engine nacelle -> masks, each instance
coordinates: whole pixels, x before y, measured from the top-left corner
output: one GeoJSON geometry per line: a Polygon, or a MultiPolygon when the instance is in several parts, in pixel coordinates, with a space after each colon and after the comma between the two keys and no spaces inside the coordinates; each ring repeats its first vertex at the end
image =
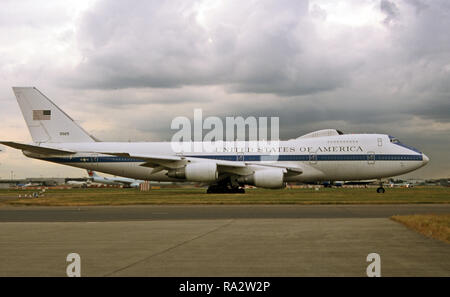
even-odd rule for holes
{"type": "Polygon", "coordinates": [[[188,181],[203,182],[212,182],[217,180],[218,176],[217,165],[214,163],[204,162],[206,163],[200,162],[202,163],[193,163],[189,164],[182,168],[172,169],[168,171],[167,175],[173,178],[184,179],[188,181]]]}
{"type": "Polygon", "coordinates": [[[253,174],[246,176],[238,178],[237,182],[241,183],[253,185],[257,187],[265,188],[269,188],[276,189],[285,187],[284,176],[285,169],[272,168],[274,169],[270,169],[258,170],[253,173],[253,174]]]}

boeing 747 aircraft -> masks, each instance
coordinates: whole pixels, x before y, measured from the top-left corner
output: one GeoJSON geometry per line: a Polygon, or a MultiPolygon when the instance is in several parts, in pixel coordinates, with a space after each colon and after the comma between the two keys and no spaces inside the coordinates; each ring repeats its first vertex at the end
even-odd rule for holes
{"type": "Polygon", "coordinates": [[[383,193],[381,179],[403,174],[417,169],[428,163],[429,158],[419,150],[401,143],[397,138],[383,134],[346,134],[334,129],[319,130],[293,139],[279,142],[276,148],[258,142],[226,143],[214,152],[195,152],[189,153],[174,150],[170,142],[101,142],[89,134],[35,87],[12,87],[33,140],[31,144],[7,141],[0,141],[0,143],[22,151],[25,156],[55,163],[136,179],[152,181],[199,182],[209,185],[207,193],[239,193],[244,191],[242,187],[247,184],[263,188],[283,188],[286,182],[344,181],[379,179],[380,185],[376,192],[383,193]]]}

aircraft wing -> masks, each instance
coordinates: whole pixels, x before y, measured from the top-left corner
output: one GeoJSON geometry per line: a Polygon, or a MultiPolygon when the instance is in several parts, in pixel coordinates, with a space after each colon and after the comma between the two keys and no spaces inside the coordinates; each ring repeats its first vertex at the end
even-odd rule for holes
{"type": "Polygon", "coordinates": [[[303,173],[303,169],[297,166],[287,166],[280,164],[270,164],[250,163],[246,163],[249,165],[255,165],[259,166],[277,168],[281,168],[286,169],[288,175],[298,175],[303,173]]]}
{"type": "Polygon", "coordinates": [[[303,173],[303,170],[301,168],[294,166],[286,166],[281,164],[271,163],[263,163],[245,162],[227,161],[217,160],[216,163],[219,169],[219,172],[223,172],[232,173],[239,175],[247,175],[253,173],[253,170],[248,166],[254,166],[270,168],[276,168],[285,169],[287,175],[298,175],[303,173]]]}
{"type": "Polygon", "coordinates": [[[44,147],[35,145],[25,144],[15,142],[5,141],[0,141],[0,145],[1,144],[17,149],[34,153],[48,155],[64,155],[75,154],[76,152],[68,150],[66,150],[44,147]]]}
{"type": "Polygon", "coordinates": [[[171,169],[178,168],[183,166],[188,163],[185,157],[177,156],[153,155],[141,155],[125,153],[100,152],[104,154],[110,155],[135,159],[143,160],[145,162],[139,166],[150,167],[160,167],[171,169]]]}
{"type": "MultiPolygon", "coordinates": [[[[154,168],[152,173],[155,173],[165,169],[174,169],[182,167],[194,160],[199,160],[206,162],[204,159],[194,157],[176,156],[152,155],[141,155],[125,153],[100,152],[103,154],[111,155],[130,158],[143,160],[145,162],[139,166],[141,166],[154,168]]],[[[278,164],[272,164],[250,163],[242,161],[211,160],[210,160],[208,161],[217,164],[219,173],[226,173],[240,175],[247,175],[253,173],[253,171],[250,167],[251,165],[272,168],[281,168],[285,169],[288,175],[297,175],[303,173],[302,168],[291,166],[285,166],[278,164]]]]}

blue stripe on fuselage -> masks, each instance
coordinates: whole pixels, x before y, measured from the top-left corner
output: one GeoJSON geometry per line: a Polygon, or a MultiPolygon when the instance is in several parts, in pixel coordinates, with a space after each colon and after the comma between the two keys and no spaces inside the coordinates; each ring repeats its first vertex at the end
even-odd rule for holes
{"type": "MultiPolygon", "coordinates": [[[[312,155],[308,155],[302,154],[304,155],[191,155],[186,157],[200,158],[205,159],[231,161],[260,162],[258,161],[340,161],[373,161],[373,156],[375,161],[422,161],[423,159],[422,154],[378,154],[372,155],[366,154],[342,154],[312,155]],[[370,155],[372,159],[368,159],[370,155]]],[[[146,161],[141,159],[111,156],[102,156],[100,157],[81,157],[41,158],[42,160],[59,163],[106,163],[129,162],[137,162],[141,163],[146,161]]]]}

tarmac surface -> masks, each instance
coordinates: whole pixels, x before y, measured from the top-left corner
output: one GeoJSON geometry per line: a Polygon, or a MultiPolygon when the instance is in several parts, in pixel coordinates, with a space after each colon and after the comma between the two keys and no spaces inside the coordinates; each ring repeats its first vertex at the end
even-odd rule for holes
{"type": "Polygon", "coordinates": [[[0,208],[0,222],[98,222],[121,221],[152,220],[181,220],[204,219],[257,219],[268,218],[272,219],[289,218],[386,218],[396,215],[405,215],[419,213],[450,213],[450,204],[393,204],[391,205],[156,205],[110,206],[70,207],[59,207],[29,206],[23,207],[9,206],[0,208]]]}
{"type": "Polygon", "coordinates": [[[422,213],[450,213],[450,205],[445,204],[407,205],[241,205],[231,206],[219,205],[197,206],[186,205],[168,206],[60,207],[0,207],[0,276],[65,276],[67,265],[66,258],[69,253],[78,253],[81,258],[81,276],[366,276],[367,263],[366,258],[369,253],[378,253],[381,258],[381,276],[450,276],[450,245],[421,235],[389,219],[391,215],[422,213]]]}

